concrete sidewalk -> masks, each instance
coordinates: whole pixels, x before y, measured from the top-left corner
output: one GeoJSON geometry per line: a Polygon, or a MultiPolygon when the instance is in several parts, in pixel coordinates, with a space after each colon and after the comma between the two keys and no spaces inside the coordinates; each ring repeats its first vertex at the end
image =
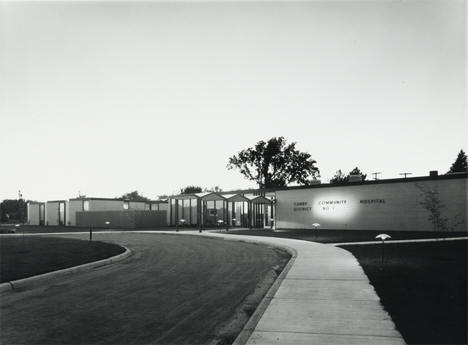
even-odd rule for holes
{"type": "Polygon", "coordinates": [[[339,344],[343,345],[358,344],[380,345],[387,344],[406,344],[387,312],[383,309],[379,299],[364,272],[352,254],[340,248],[330,245],[290,239],[236,235],[231,237],[230,235],[202,233],[204,235],[262,243],[278,246],[286,246],[297,251],[297,256],[289,271],[284,278],[246,344],[297,344],[312,345],[339,344]]]}

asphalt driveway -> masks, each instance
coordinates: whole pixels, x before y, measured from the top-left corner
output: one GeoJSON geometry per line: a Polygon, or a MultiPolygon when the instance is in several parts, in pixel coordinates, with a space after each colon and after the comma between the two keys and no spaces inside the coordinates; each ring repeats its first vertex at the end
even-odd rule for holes
{"type": "MultiPolygon", "coordinates": [[[[2,344],[202,344],[212,342],[228,342],[236,336],[254,308],[251,297],[247,306],[246,297],[253,294],[258,303],[274,278],[274,271],[288,262],[289,256],[279,250],[260,245],[189,236],[125,233],[94,234],[96,239],[126,246],[136,253],[132,257],[117,263],[56,280],[46,286],[1,296],[0,329],[2,344]]],[[[86,235],[72,234],[63,236],[71,238],[86,238],[86,235]]]]}

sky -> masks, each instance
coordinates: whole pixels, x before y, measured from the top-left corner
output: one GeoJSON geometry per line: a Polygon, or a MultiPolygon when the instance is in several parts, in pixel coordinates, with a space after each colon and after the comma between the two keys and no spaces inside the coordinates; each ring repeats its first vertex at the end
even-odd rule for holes
{"type": "Polygon", "coordinates": [[[157,2],[0,2],[0,199],[16,198],[20,189],[25,199],[42,201],[73,198],[79,194],[97,197],[117,197],[134,190],[148,197],[176,193],[186,185],[219,186],[225,190],[256,187],[238,172],[225,168],[229,157],[261,140],[281,135],[315,158],[324,183],[339,169],[346,173],[358,166],[364,173],[381,172],[380,178],[398,178],[403,171],[418,176],[428,175],[430,169],[446,173],[460,150],[467,150],[466,67],[466,2],[457,0],[376,1],[232,2],[223,1],[157,2]]]}

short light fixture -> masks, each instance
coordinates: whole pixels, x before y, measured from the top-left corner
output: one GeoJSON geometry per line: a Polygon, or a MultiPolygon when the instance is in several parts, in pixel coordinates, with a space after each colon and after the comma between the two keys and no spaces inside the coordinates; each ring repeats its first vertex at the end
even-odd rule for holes
{"type": "Polygon", "coordinates": [[[320,224],[316,222],[317,223],[313,223],[312,226],[315,231],[314,232],[314,236],[316,240],[317,236],[318,229],[320,226],[320,224]]]}
{"type": "Polygon", "coordinates": [[[391,236],[387,234],[379,234],[374,238],[382,240],[381,241],[381,265],[383,268],[384,262],[384,253],[385,255],[384,248],[384,244],[387,239],[391,239],[391,236]]]}

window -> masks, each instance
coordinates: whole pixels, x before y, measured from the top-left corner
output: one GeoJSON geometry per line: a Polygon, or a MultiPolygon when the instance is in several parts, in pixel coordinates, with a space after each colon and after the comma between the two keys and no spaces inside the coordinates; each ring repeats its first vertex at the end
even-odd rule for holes
{"type": "Polygon", "coordinates": [[[123,209],[128,210],[129,208],[129,202],[124,202],[123,205],[123,209]]]}
{"type": "Polygon", "coordinates": [[[89,201],[84,201],[83,204],[83,210],[85,211],[89,211],[89,201]]]}

